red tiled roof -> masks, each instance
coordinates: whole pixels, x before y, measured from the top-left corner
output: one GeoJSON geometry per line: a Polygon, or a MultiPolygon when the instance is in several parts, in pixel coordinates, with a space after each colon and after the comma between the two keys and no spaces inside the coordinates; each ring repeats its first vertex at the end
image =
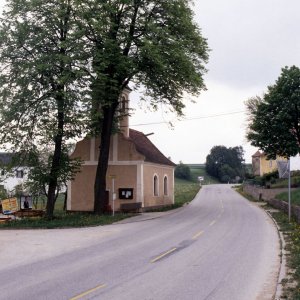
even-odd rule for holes
{"type": "Polygon", "coordinates": [[[263,156],[263,152],[262,154],[259,150],[254,154],[253,153],[252,157],[258,157],[263,156]]]}
{"type": "Polygon", "coordinates": [[[175,167],[176,165],[162,154],[156,147],[147,137],[144,133],[131,129],[129,129],[129,134],[130,138],[133,142],[135,145],[137,151],[144,156],[145,156],[145,161],[164,165],[173,166],[175,167]]]}

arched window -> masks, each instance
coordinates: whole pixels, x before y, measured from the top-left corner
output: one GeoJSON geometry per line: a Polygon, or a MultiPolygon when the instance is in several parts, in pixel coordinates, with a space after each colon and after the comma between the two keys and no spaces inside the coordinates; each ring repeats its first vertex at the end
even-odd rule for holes
{"type": "Polygon", "coordinates": [[[125,97],[123,95],[120,102],[120,109],[121,113],[125,113],[126,111],[126,102],[127,102],[125,97]]]}
{"type": "Polygon", "coordinates": [[[153,190],[154,196],[158,196],[159,195],[158,190],[158,176],[156,175],[154,175],[153,184],[153,190]]]}
{"type": "Polygon", "coordinates": [[[166,175],[164,178],[164,196],[168,196],[168,179],[166,175]]]}

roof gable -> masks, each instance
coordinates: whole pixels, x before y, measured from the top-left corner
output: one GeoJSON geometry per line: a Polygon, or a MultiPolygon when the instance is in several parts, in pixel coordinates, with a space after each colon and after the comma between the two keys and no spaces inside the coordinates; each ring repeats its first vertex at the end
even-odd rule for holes
{"type": "Polygon", "coordinates": [[[263,152],[262,154],[259,150],[254,154],[253,153],[252,157],[259,157],[263,156],[263,152]]]}
{"type": "Polygon", "coordinates": [[[134,144],[136,148],[137,151],[145,157],[145,161],[163,165],[166,165],[175,167],[176,165],[161,153],[158,149],[147,137],[144,133],[131,129],[129,129],[129,135],[130,139],[134,144]]]}

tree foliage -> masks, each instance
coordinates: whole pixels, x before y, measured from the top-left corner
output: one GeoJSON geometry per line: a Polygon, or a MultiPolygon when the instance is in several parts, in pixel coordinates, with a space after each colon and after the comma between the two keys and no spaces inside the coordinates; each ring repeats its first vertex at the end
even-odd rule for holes
{"type": "Polygon", "coordinates": [[[222,182],[232,182],[237,180],[237,178],[241,179],[244,178],[245,173],[244,156],[244,151],[241,146],[237,146],[232,148],[228,148],[224,146],[214,146],[211,150],[209,155],[206,158],[206,170],[208,174],[218,179],[222,182]]]}
{"type": "MultiPolygon", "coordinates": [[[[50,175],[53,158],[53,153],[51,152],[32,151],[27,157],[28,166],[31,166],[28,176],[28,179],[25,184],[26,188],[34,195],[38,195],[42,194],[48,196],[49,191],[48,186],[50,180],[51,174],[50,175]]],[[[74,175],[79,172],[80,168],[82,162],[78,159],[70,159],[69,154],[69,149],[63,149],[60,160],[60,168],[57,174],[57,184],[55,196],[55,200],[62,191],[67,189],[67,181],[74,179],[74,175]]]]}
{"type": "Polygon", "coordinates": [[[174,174],[176,178],[178,178],[186,180],[190,180],[191,178],[191,171],[189,166],[181,162],[176,166],[174,174]]]}
{"type": "Polygon", "coordinates": [[[0,33],[0,61],[1,65],[0,84],[0,117],[0,132],[1,144],[12,145],[12,150],[21,155],[20,160],[27,160],[30,153],[47,151],[51,153],[47,172],[41,173],[41,180],[47,182],[47,217],[52,218],[55,201],[55,195],[58,185],[58,180],[66,165],[62,161],[63,154],[69,141],[80,135],[83,128],[82,100],[86,97],[85,86],[88,82],[80,66],[85,65],[86,61],[80,37],[80,32],[76,29],[74,13],[70,0],[56,0],[52,1],[34,0],[25,1],[15,0],[9,0],[1,20],[0,33]]]}
{"type": "Polygon", "coordinates": [[[2,142],[13,143],[18,149],[27,151],[45,145],[54,151],[50,168],[49,191],[47,210],[49,217],[54,206],[55,193],[61,168],[61,157],[68,141],[81,134],[83,122],[88,118],[91,131],[100,136],[101,144],[94,189],[95,201],[95,212],[103,213],[106,191],[106,174],[108,166],[110,139],[115,121],[118,116],[120,96],[130,83],[143,88],[145,97],[154,108],[159,103],[163,103],[178,114],[182,114],[184,93],[196,95],[205,88],[202,75],[207,71],[204,66],[208,59],[208,46],[193,18],[190,0],[119,0],[105,1],[83,0],[56,0],[52,1],[36,0],[9,0],[0,30],[1,50],[0,60],[3,65],[0,81],[1,87],[0,95],[3,106],[1,113],[2,119],[1,130],[8,123],[8,129],[2,134],[2,142]],[[82,107],[90,109],[82,114],[82,107]],[[88,105],[83,107],[82,102],[88,105]]]}
{"type": "Polygon", "coordinates": [[[156,107],[158,103],[166,104],[174,111],[180,115],[184,106],[183,101],[183,96],[185,92],[195,95],[205,88],[202,75],[206,72],[204,65],[208,58],[208,51],[207,42],[202,36],[199,28],[193,20],[193,14],[188,0],[130,0],[100,1],[88,0],[79,2],[78,7],[80,14],[80,26],[86,33],[86,38],[92,54],[93,81],[92,86],[92,105],[94,109],[95,131],[100,130],[101,145],[95,181],[95,211],[99,213],[103,212],[106,189],[106,174],[108,165],[110,138],[119,103],[120,95],[130,82],[144,88],[145,97],[152,106],[156,107]]]}
{"type": "Polygon", "coordinates": [[[274,85],[268,87],[267,91],[262,98],[257,97],[248,100],[246,104],[248,109],[249,119],[247,138],[252,144],[265,152],[269,158],[274,158],[278,155],[285,157],[293,156],[299,153],[300,133],[300,69],[295,66],[283,68],[281,74],[274,85]]]}

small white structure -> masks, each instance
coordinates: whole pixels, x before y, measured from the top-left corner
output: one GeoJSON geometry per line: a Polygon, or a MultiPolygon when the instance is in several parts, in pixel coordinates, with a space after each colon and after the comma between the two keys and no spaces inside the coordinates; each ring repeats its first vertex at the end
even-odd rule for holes
{"type": "Polygon", "coordinates": [[[3,166],[7,166],[12,160],[12,155],[13,154],[9,153],[0,152],[0,186],[1,186],[7,191],[9,195],[13,194],[14,192],[15,187],[19,185],[23,185],[26,181],[28,177],[28,167],[24,166],[19,166],[14,168],[10,174],[5,174],[5,172],[3,168],[3,166]]]}

